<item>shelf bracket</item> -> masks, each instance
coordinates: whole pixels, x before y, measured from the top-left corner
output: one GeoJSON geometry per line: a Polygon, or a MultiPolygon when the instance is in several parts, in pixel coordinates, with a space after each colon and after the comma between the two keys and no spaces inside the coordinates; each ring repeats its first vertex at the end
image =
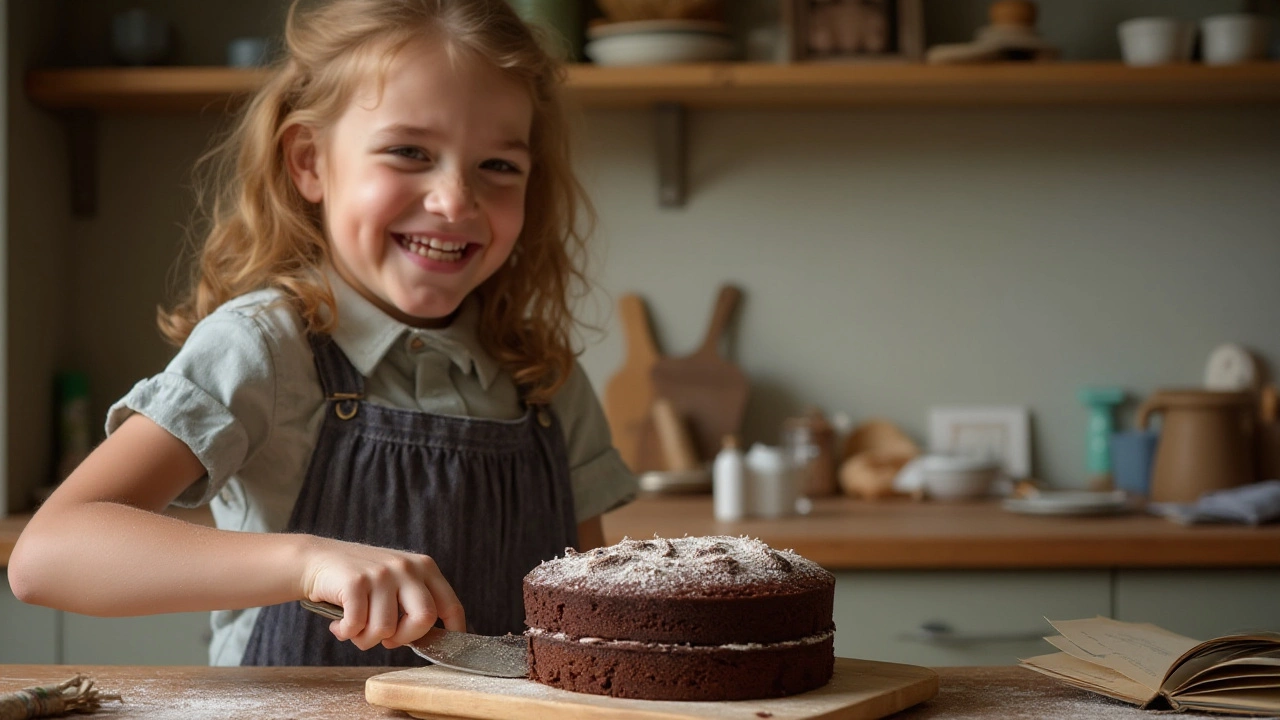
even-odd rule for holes
{"type": "Polygon", "coordinates": [[[655,108],[659,193],[659,203],[661,207],[670,208],[683,207],[686,201],[687,191],[687,155],[686,151],[687,109],[682,103],[658,103],[655,108]]]}
{"type": "Polygon", "coordinates": [[[97,211],[98,188],[97,181],[98,140],[97,127],[97,113],[87,110],[74,110],[65,114],[64,121],[68,150],[71,210],[74,217],[85,218],[94,216],[97,211]]]}

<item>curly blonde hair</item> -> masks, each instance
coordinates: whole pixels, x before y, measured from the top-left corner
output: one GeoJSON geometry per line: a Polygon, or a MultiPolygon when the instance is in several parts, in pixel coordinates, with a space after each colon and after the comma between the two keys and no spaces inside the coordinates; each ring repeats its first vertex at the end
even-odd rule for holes
{"type": "Polygon", "coordinates": [[[295,0],[289,10],[285,34],[287,53],[243,111],[230,133],[199,160],[209,192],[200,192],[202,219],[208,229],[197,249],[189,290],[174,308],[158,312],[159,327],[167,339],[180,346],[199,321],[232,297],[263,288],[278,288],[294,305],[310,332],[330,332],[336,321],[336,303],[322,268],[329,256],[318,207],[302,198],[290,178],[281,147],[286,131],[295,126],[326,128],[338,120],[373,67],[381,75],[401,48],[425,38],[440,41],[449,53],[483,58],[528,89],[534,107],[530,146],[533,159],[526,197],[525,222],[509,261],[475,290],[481,306],[481,345],[511,374],[528,403],[547,403],[568,377],[576,355],[570,336],[576,322],[570,303],[588,290],[583,268],[586,239],[595,215],[571,167],[567,117],[558,97],[564,70],[504,0],[332,0],[306,10],[295,0]]]}

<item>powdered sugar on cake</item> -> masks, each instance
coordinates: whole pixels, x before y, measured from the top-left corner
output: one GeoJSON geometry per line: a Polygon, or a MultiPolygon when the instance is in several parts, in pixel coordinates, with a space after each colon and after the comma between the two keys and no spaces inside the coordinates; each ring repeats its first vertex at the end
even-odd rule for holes
{"type": "Polygon", "coordinates": [[[831,577],[829,573],[818,565],[790,551],[774,549],[757,539],[728,536],[685,537],[669,539],[656,537],[648,540],[626,539],[615,545],[580,553],[568,548],[564,557],[545,562],[530,573],[529,581],[598,592],[656,592],[675,595],[699,595],[711,590],[743,589],[762,584],[785,583],[808,585],[805,581],[831,577]]]}

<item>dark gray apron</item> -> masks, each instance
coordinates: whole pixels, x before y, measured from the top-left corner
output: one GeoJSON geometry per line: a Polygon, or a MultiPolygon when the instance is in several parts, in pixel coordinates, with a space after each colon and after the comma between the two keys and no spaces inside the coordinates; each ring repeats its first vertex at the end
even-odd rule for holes
{"type": "MultiPolygon", "coordinates": [[[[522,578],[536,565],[578,544],[567,458],[562,431],[553,411],[532,406],[520,420],[504,421],[438,415],[381,406],[364,401],[364,379],[330,337],[324,336],[310,340],[326,400],[326,413],[303,485],[285,532],[303,533],[431,555],[461,600],[470,631],[488,635],[523,632],[522,578]]],[[[389,650],[379,645],[365,652],[332,636],[328,621],[291,602],[261,609],[242,660],[242,665],[420,665],[426,663],[406,647],[389,650]]]]}

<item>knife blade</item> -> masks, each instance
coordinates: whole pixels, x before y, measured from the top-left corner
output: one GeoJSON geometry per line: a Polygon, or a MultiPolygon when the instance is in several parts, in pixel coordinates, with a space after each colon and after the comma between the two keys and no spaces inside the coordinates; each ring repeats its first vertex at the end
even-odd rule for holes
{"type": "MultiPolygon", "coordinates": [[[[494,677],[523,678],[528,676],[527,655],[527,640],[523,635],[489,636],[448,630],[434,626],[425,636],[407,645],[418,655],[436,664],[460,671],[494,677]]],[[[333,620],[343,619],[343,608],[328,602],[317,602],[305,599],[299,601],[304,609],[333,620]]]]}

